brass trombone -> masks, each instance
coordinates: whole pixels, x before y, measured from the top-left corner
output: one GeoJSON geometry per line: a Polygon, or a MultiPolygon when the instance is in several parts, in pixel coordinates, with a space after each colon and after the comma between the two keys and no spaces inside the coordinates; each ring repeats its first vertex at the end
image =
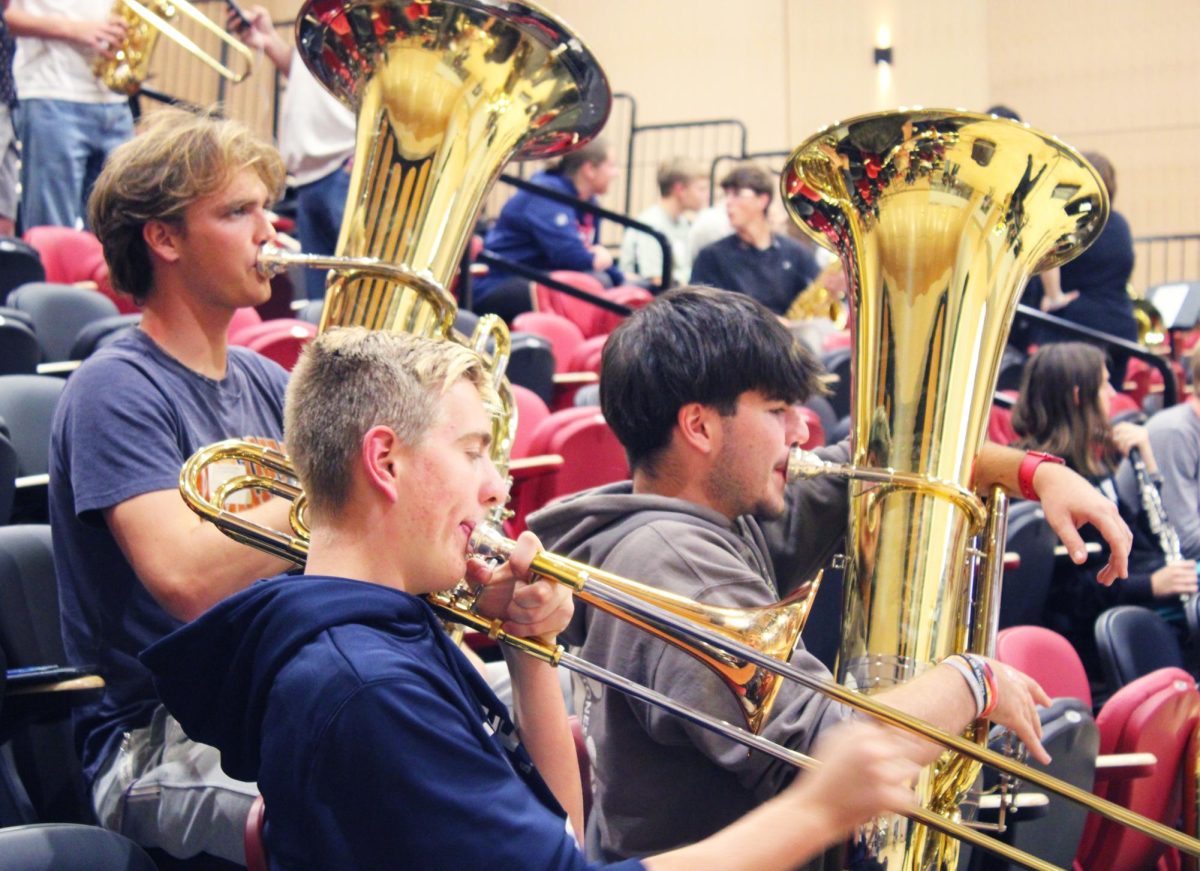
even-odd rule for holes
{"type": "Polygon", "coordinates": [[[115,92],[132,96],[138,92],[147,76],[151,54],[160,34],[165,36],[223,77],[234,83],[242,82],[251,73],[254,57],[249,49],[185,0],[116,0],[109,16],[122,21],[126,27],[126,37],[121,44],[113,47],[111,57],[99,56],[93,64],[93,72],[106,86],[115,92]],[[219,39],[242,59],[242,68],[239,73],[209,54],[169,21],[178,13],[182,14],[219,39]]]}
{"type": "MultiPolygon", "coordinates": [[[[1200,857],[1200,841],[845,687],[807,673],[787,661],[806,617],[813,588],[802,588],[778,605],[744,611],[700,605],[685,597],[662,591],[542,550],[530,564],[533,574],[568,586],[581,601],[638,625],[708,664],[730,685],[757,699],[757,714],[743,701],[747,728],[740,728],[592,664],[556,646],[508,635],[494,622],[473,612],[474,593],[464,587],[428,596],[427,601],[446,619],[467,625],[528,654],[596,680],[752,748],[807,770],[817,764],[808,756],[773,743],[753,731],[763,721],[775,694],[758,692],[779,677],[793,680],[842,704],[1066,798],[1192,856],[1200,857]]],[[[309,537],[304,496],[287,455],[247,441],[228,440],[201,449],[188,460],[180,475],[180,492],[190,508],[236,540],[301,565],[307,557],[309,537]],[[292,535],[264,527],[224,508],[225,502],[245,489],[259,489],[294,501],[291,513],[292,535]],[[248,470],[221,483],[207,499],[201,486],[212,463],[234,460],[248,470]]],[[[1040,871],[1053,871],[1056,866],[922,807],[908,814],[910,819],[940,833],[1000,854],[1009,861],[1040,871]]],[[[506,559],[513,544],[492,526],[480,525],[472,534],[468,551],[484,559],[506,559]]],[[[789,463],[789,477],[811,473],[806,456],[797,452],[789,463]]],[[[838,473],[878,481],[886,472],[842,469],[838,473]]]]}

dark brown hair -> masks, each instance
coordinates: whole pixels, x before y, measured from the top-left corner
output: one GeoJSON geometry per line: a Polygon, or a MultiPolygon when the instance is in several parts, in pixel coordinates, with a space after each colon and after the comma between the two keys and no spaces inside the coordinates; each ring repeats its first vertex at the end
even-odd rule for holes
{"type": "Polygon", "coordinates": [[[1081,343],[1057,343],[1041,347],[1027,363],[1023,375],[1019,397],[1013,409],[1012,426],[1020,437],[1019,447],[1044,451],[1063,457],[1069,466],[1085,476],[1098,477],[1110,473],[1119,457],[1111,438],[1111,425],[1100,406],[1100,393],[1105,381],[1105,355],[1096,347],[1081,343]]]}

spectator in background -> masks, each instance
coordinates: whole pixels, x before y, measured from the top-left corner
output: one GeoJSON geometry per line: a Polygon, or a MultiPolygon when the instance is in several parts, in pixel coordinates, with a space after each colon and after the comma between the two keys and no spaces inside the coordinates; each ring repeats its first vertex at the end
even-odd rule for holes
{"type": "MultiPolygon", "coordinates": [[[[1049,270],[1042,274],[1044,289],[1040,309],[1078,324],[1133,342],[1139,337],[1128,287],[1134,265],[1133,239],[1128,221],[1113,208],[1100,235],[1080,256],[1056,270],[1049,270]]],[[[1109,160],[1099,153],[1088,152],[1083,155],[1098,171],[1113,204],[1117,188],[1115,171],[1109,160]]],[[[1118,391],[1123,387],[1128,353],[1107,348],[1108,370],[1112,385],[1118,391]]],[[[1046,326],[1036,331],[1036,341],[1040,344],[1065,341],[1071,338],[1046,326]]]]}
{"type": "Polygon", "coordinates": [[[126,36],[125,23],[110,16],[112,0],[11,0],[6,12],[7,27],[18,39],[13,71],[19,102],[17,130],[23,149],[21,219],[24,228],[46,225],[84,227],[87,197],[109,153],[133,134],[133,121],[127,97],[109,90],[95,75],[91,66],[98,57],[109,57],[126,36]]]}
{"type": "MultiPolygon", "coordinates": [[[[486,251],[542,271],[569,270],[593,274],[606,288],[620,285],[624,279],[610,252],[598,242],[598,221],[591,214],[521,189],[506,203],[485,241],[486,251]]],[[[605,140],[597,139],[562,157],[551,169],[537,174],[531,179],[532,183],[595,205],[599,197],[605,194],[618,173],[613,151],[605,140]]],[[[531,281],[494,268],[474,282],[474,309],[480,313],[495,313],[508,320],[532,308],[531,281]]]]}
{"type": "MultiPolygon", "coordinates": [[[[656,176],[661,198],[658,203],[639,214],[636,219],[663,233],[670,240],[672,260],[672,284],[686,284],[691,273],[691,251],[688,240],[694,214],[703,207],[709,196],[709,185],[706,170],[698,162],[687,158],[673,158],[660,165],[656,176]]],[[[649,235],[630,229],[624,233],[620,255],[620,267],[626,273],[635,274],[656,287],[663,288],[662,253],[659,242],[649,235]]]]}
{"type": "Polygon", "coordinates": [[[15,50],[15,41],[10,33],[4,16],[7,0],[0,3],[0,236],[14,236],[16,232],[16,223],[19,187],[20,157],[15,127],[16,92],[12,74],[12,63],[15,50]]]}
{"type": "MultiPolygon", "coordinates": [[[[1117,474],[1118,465],[1133,447],[1140,451],[1151,476],[1157,476],[1158,468],[1146,428],[1126,422],[1113,425],[1109,422],[1110,401],[1115,392],[1108,382],[1104,353],[1094,346],[1076,342],[1052,344],[1039,349],[1026,366],[1019,396],[1013,410],[1012,425],[1021,438],[1017,446],[1061,456],[1068,467],[1087,478],[1116,505],[1133,534],[1128,577],[1106,588],[1095,583],[1095,563],[1058,565],[1046,603],[1045,625],[1067,637],[1079,652],[1089,675],[1099,682],[1101,676],[1093,629],[1096,617],[1104,610],[1123,603],[1153,607],[1182,630],[1185,624],[1179,597],[1197,591],[1196,563],[1191,559],[1168,563],[1144,513],[1131,473],[1117,474]]],[[[1101,541],[1083,529],[1084,538],[1101,541]]]]}
{"type": "Polygon", "coordinates": [[[1200,388],[1200,346],[1196,346],[1190,357],[1192,394],[1188,399],[1151,417],[1147,425],[1151,445],[1163,476],[1161,492],[1166,512],[1179,536],[1183,557],[1192,560],[1200,560],[1200,400],[1195,392],[1200,388]]]}
{"type": "MultiPolygon", "coordinates": [[[[288,80],[281,107],[279,129],[279,146],[297,201],[297,233],[303,252],[311,254],[328,255],[334,253],[339,236],[345,203],[349,190],[350,166],[355,146],[356,119],[353,113],[316,81],[297,51],[288,47],[278,35],[267,10],[259,5],[246,10],[249,27],[231,13],[229,26],[248,47],[263,51],[288,80]]],[[[314,269],[305,269],[305,294],[310,299],[323,299],[325,291],[325,272],[314,269]]]]}
{"type": "Polygon", "coordinates": [[[725,207],[734,233],[698,252],[693,267],[690,282],[744,293],[756,299],[776,314],[783,315],[796,297],[818,274],[819,268],[813,255],[805,248],[790,238],[773,233],[768,218],[768,211],[777,183],[774,177],[757,165],[747,163],[735,167],[722,179],[721,186],[725,193],[725,207]]]}

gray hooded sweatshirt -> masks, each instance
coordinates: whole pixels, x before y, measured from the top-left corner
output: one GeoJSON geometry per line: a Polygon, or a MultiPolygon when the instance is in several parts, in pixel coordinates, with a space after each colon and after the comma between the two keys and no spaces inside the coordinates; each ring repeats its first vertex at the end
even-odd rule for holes
{"type": "MultiPolygon", "coordinates": [[[[785,574],[784,592],[826,558],[844,533],[846,521],[846,488],[841,482],[820,479],[789,486],[789,510],[785,517],[762,525],[748,516],[732,522],[716,511],[679,499],[633,494],[630,482],[609,485],[566,498],[530,516],[529,525],[549,550],[713,606],[756,607],[774,603],[781,597],[775,567],[785,574]]],[[[592,763],[593,806],[588,826],[588,853],[608,861],[654,854],[700,840],[720,830],[788,785],[796,769],[590,680],[576,684],[576,697],[592,763]]],[[[578,648],[584,658],[684,703],[741,726],[745,722],[732,692],[714,672],[689,655],[626,622],[581,605],[562,640],[578,648]]],[[[844,709],[794,682],[784,682],[762,734],[771,740],[807,753],[816,733],[846,716],[844,709]]],[[[829,672],[799,644],[791,662],[824,678],[829,672]]],[[[821,452],[828,459],[843,461],[847,452],[839,446],[821,452]]]]}

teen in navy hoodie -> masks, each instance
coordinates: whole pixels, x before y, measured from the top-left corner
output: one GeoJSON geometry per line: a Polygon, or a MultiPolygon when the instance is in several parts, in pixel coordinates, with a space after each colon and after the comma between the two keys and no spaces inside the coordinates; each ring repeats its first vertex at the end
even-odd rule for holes
{"type": "MultiPolygon", "coordinates": [[[[287,443],[310,501],[312,536],[305,576],[268,579],[234,595],[143,653],[164,702],[192,737],[220,748],[223,767],[236,778],[257,779],[267,808],[266,845],[274,869],[475,868],[588,869],[571,831],[581,831],[579,776],[559,685],[550,667],[527,656],[509,656],[519,732],[486,683],[448,638],[420,594],[447,588],[464,576],[484,586],[478,609],[518,636],[553,636],[571,618],[570,596],[545,580],[529,580],[529,564],[540,545],[529,532],[520,538],[509,564],[493,570],[464,557],[470,529],[504,498],[504,485],[487,455],[491,426],[483,401],[493,398],[489,379],[473,352],[452,343],[356,329],[332,331],[310,345],[292,377],[285,414],[287,443]]],[[[906,740],[863,724],[834,740],[829,765],[708,840],[645,861],[645,867],[789,868],[812,855],[879,810],[905,806],[912,794],[902,784],[918,770],[906,740]]],[[[643,868],[638,859],[608,867],[643,868]]]]}

